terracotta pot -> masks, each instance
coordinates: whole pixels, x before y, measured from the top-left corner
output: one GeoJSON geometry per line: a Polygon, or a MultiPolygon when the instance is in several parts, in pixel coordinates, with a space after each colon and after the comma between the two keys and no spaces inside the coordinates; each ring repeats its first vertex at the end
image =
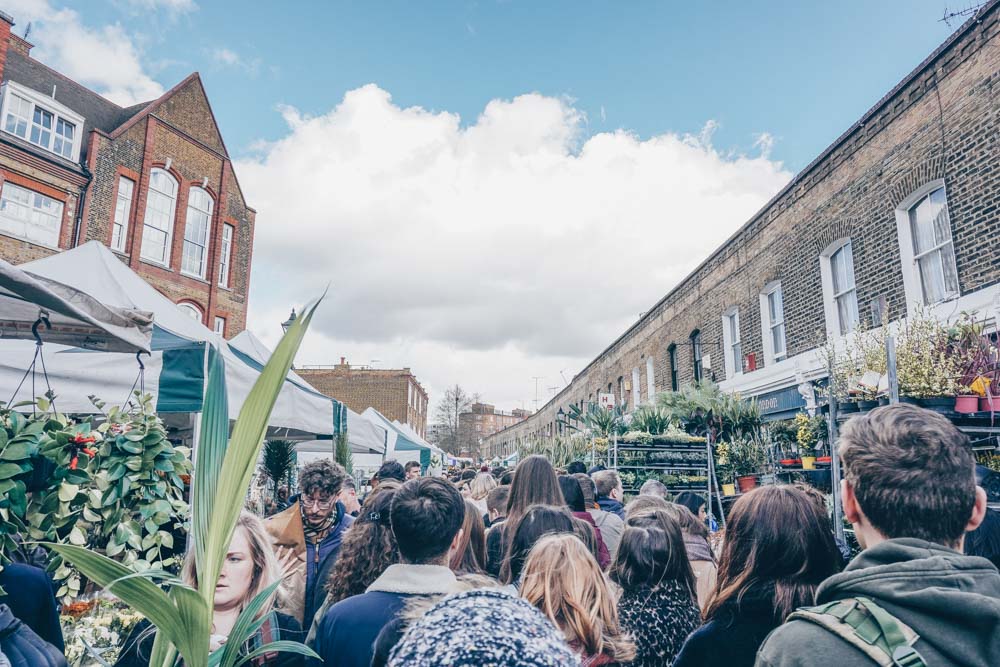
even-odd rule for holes
{"type": "Polygon", "coordinates": [[[737,484],[741,493],[745,493],[757,487],[758,485],[758,480],[756,475],[743,475],[736,478],[737,484]]]}
{"type": "Polygon", "coordinates": [[[1000,397],[996,396],[990,397],[979,397],[979,412],[1000,412],[1000,397]]]}
{"type": "Polygon", "coordinates": [[[971,414],[978,411],[979,403],[979,397],[974,395],[961,395],[955,397],[955,411],[964,414],[971,414]]]}
{"type": "Polygon", "coordinates": [[[724,496],[732,496],[736,495],[736,489],[735,484],[729,483],[723,483],[722,486],[722,491],[724,496]]]}
{"type": "Polygon", "coordinates": [[[805,470],[815,470],[816,457],[810,456],[802,456],[802,468],[805,470]]]}

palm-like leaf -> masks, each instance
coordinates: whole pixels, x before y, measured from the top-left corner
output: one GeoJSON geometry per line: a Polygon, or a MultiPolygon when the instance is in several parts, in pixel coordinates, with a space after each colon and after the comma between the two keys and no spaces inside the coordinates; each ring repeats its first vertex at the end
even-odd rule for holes
{"type": "Polygon", "coordinates": [[[273,481],[276,492],[281,481],[285,479],[295,464],[295,447],[292,441],[281,439],[271,439],[264,443],[262,467],[268,478],[273,481]]]}
{"type": "MultiPolygon", "coordinates": [[[[222,564],[258,459],[271,412],[317,304],[312,304],[290,327],[258,378],[249,394],[233,429],[231,438],[227,437],[229,424],[223,362],[217,353],[210,351],[208,381],[201,425],[193,492],[192,527],[199,586],[199,592],[173,582],[168,593],[145,577],[137,577],[126,567],[102,555],[69,544],[54,544],[50,547],[95,582],[110,589],[123,601],[150,620],[158,628],[150,667],[171,667],[176,650],[188,666],[201,667],[209,663],[208,649],[214,591],[222,564]]],[[[283,650],[309,655],[316,655],[295,642],[275,642],[254,653],[283,650]]],[[[254,629],[259,608],[250,605],[238,621],[240,629],[254,629]]],[[[234,642],[241,646],[247,637],[234,637],[234,642]]],[[[226,667],[232,666],[237,658],[231,657],[226,667]]]]}

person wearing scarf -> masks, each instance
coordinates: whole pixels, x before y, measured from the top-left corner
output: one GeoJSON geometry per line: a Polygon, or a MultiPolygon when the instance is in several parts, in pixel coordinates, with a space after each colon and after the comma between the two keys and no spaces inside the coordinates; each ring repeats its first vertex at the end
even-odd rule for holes
{"type": "Polygon", "coordinates": [[[287,574],[286,585],[291,594],[289,613],[293,613],[304,627],[309,627],[316,612],[323,603],[326,593],[323,585],[332,570],[338,554],[344,533],[355,519],[346,512],[344,505],[336,499],[348,474],[343,467],[329,460],[318,460],[303,467],[299,477],[300,494],[292,497],[290,506],[285,510],[269,518],[265,525],[287,574]]]}

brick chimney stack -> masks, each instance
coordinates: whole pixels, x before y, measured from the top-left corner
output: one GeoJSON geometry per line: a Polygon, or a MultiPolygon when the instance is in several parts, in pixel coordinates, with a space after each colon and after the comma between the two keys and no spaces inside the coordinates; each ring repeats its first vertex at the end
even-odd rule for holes
{"type": "Polygon", "coordinates": [[[12,34],[11,30],[14,24],[13,18],[0,10],[0,81],[3,81],[5,77],[5,68],[8,48],[10,43],[12,34]]]}

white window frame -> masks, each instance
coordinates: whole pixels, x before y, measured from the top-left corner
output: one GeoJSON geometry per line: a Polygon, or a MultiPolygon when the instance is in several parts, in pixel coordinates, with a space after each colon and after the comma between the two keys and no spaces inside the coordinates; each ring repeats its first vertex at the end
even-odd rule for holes
{"type": "Polygon", "coordinates": [[[213,329],[215,333],[223,337],[225,336],[226,318],[219,316],[215,316],[213,329]]]}
{"type": "Polygon", "coordinates": [[[224,222],[222,230],[221,247],[219,270],[218,285],[224,288],[229,288],[233,241],[235,234],[235,226],[224,222]]]}
{"type": "Polygon", "coordinates": [[[132,179],[120,174],[117,185],[112,231],[111,248],[119,252],[125,252],[125,246],[129,228],[136,186],[136,182],[132,179]],[[123,185],[127,182],[130,186],[128,198],[123,196],[123,185]],[[119,231],[116,244],[115,231],[119,231]]]}
{"type": "Polygon", "coordinates": [[[655,385],[655,375],[653,358],[651,356],[646,358],[646,374],[647,396],[647,401],[650,405],[654,403],[656,394],[655,385]]]}
{"type": "Polygon", "coordinates": [[[722,316],[722,323],[725,367],[726,377],[730,378],[743,372],[742,349],[738,307],[734,306],[726,310],[722,316]],[[737,355],[737,348],[740,349],[737,355]]]}
{"type": "Polygon", "coordinates": [[[2,88],[2,100],[0,108],[0,131],[32,144],[72,162],[79,162],[85,118],[50,97],[12,81],[7,81],[2,88]],[[7,130],[7,118],[12,95],[16,95],[31,103],[31,109],[27,119],[25,137],[7,130]],[[53,115],[52,127],[48,130],[49,135],[47,143],[37,143],[30,140],[32,126],[36,107],[53,115]],[[74,134],[69,157],[60,152],[54,149],[57,127],[60,119],[74,126],[74,134]]]}
{"type": "Polygon", "coordinates": [[[198,186],[192,186],[188,191],[184,236],[181,259],[181,273],[196,278],[205,279],[209,262],[209,249],[215,200],[208,191],[198,186]],[[185,268],[186,250],[191,246],[197,246],[202,250],[200,271],[190,271],[185,268]],[[191,237],[190,233],[193,228],[192,222],[192,215],[205,215],[205,225],[203,237],[200,241],[191,237]],[[208,210],[195,206],[194,199],[199,193],[203,194],[208,203],[208,210]]]}
{"type": "MultiPolygon", "coordinates": [[[[954,230],[951,226],[950,213],[950,202],[944,179],[937,179],[927,183],[915,190],[896,207],[895,213],[905,295],[909,313],[914,315],[921,306],[930,306],[955,300],[961,296],[961,284],[956,292],[946,295],[942,301],[931,303],[925,303],[921,278],[914,247],[912,231],[910,224],[909,213],[922,199],[938,189],[944,189],[946,211],[948,212],[951,236],[952,254],[958,260],[954,244],[954,230]]],[[[946,244],[942,244],[924,253],[933,252],[946,244]]],[[[957,276],[957,266],[953,268],[957,276]]]]}
{"type": "Polygon", "coordinates": [[[54,249],[58,249],[59,239],[62,231],[63,217],[65,213],[65,203],[57,199],[7,180],[3,182],[0,192],[0,234],[20,239],[36,245],[54,249]],[[28,231],[31,226],[42,228],[32,222],[32,211],[40,211],[33,205],[35,197],[40,197],[58,205],[58,212],[55,216],[51,216],[43,210],[39,214],[49,217],[55,217],[56,224],[54,239],[44,239],[32,237],[28,231]],[[8,187],[28,193],[29,200],[28,204],[11,200],[11,204],[18,207],[27,207],[29,211],[27,219],[16,217],[7,213],[3,202],[8,193],[8,187]],[[7,225],[23,225],[26,233],[19,233],[8,227],[7,225]]]}
{"type": "Polygon", "coordinates": [[[785,326],[786,320],[784,313],[784,297],[781,282],[775,281],[765,286],[760,295],[760,305],[762,328],[762,335],[765,365],[769,365],[787,358],[787,330],[785,326]],[[773,323],[770,318],[769,297],[774,292],[781,292],[782,307],[781,320],[773,323]],[[773,338],[773,329],[782,326],[782,340],[784,348],[780,353],[774,349],[773,338]]]}
{"type": "Polygon", "coordinates": [[[140,257],[145,261],[169,268],[172,252],[172,241],[176,218],[177,199],[180,185],[177,179],[167,170],[160,168],[153,168],[150,173],[147,195],[146,208],[143,218],[143,232],[141,242],[140,257]],[[175,188],[171,204],[168,224],[166,231],[149,224],[150,214],[150,207],[154,197],[152,196],[154,192],[158,195],[167,196],[165,193],[152,189],[153,175],[160,171],[174,183],[175,188]],[[146,236],[145,232],[147,227],[166,232],[164,256],[159,258],[147,255],[145,242],[146,236]]]}
{"type": "Polygon", "coordinates": [[[204,324],[204,314],[200,307],[193,303],[187,301],[183,301],[176,304],[182,313],[192,319],[204,324]]]}
{"type": "Polygon", "coordinates": [[[860,323],[861,319],[860,305],[857,298],[857,281],[854,263],[853,242],[851,238],[847,237],[836,240],[829,245],[820,253],[820,272],[823,297],[826,330],[828,340],[835,340],[843,337],[855,330],[860,323]],[[833,255],[847,246],[851,246],[852,273],[854,277],[854,283],[852,287],[839,293],[835,292],[833,276],[833,255]],[[841,332],[842,326],[838,306],[838,299],[848,295],[852,291],[854,295],[855,310],[858,320],[847,331],[841,332]]]}

